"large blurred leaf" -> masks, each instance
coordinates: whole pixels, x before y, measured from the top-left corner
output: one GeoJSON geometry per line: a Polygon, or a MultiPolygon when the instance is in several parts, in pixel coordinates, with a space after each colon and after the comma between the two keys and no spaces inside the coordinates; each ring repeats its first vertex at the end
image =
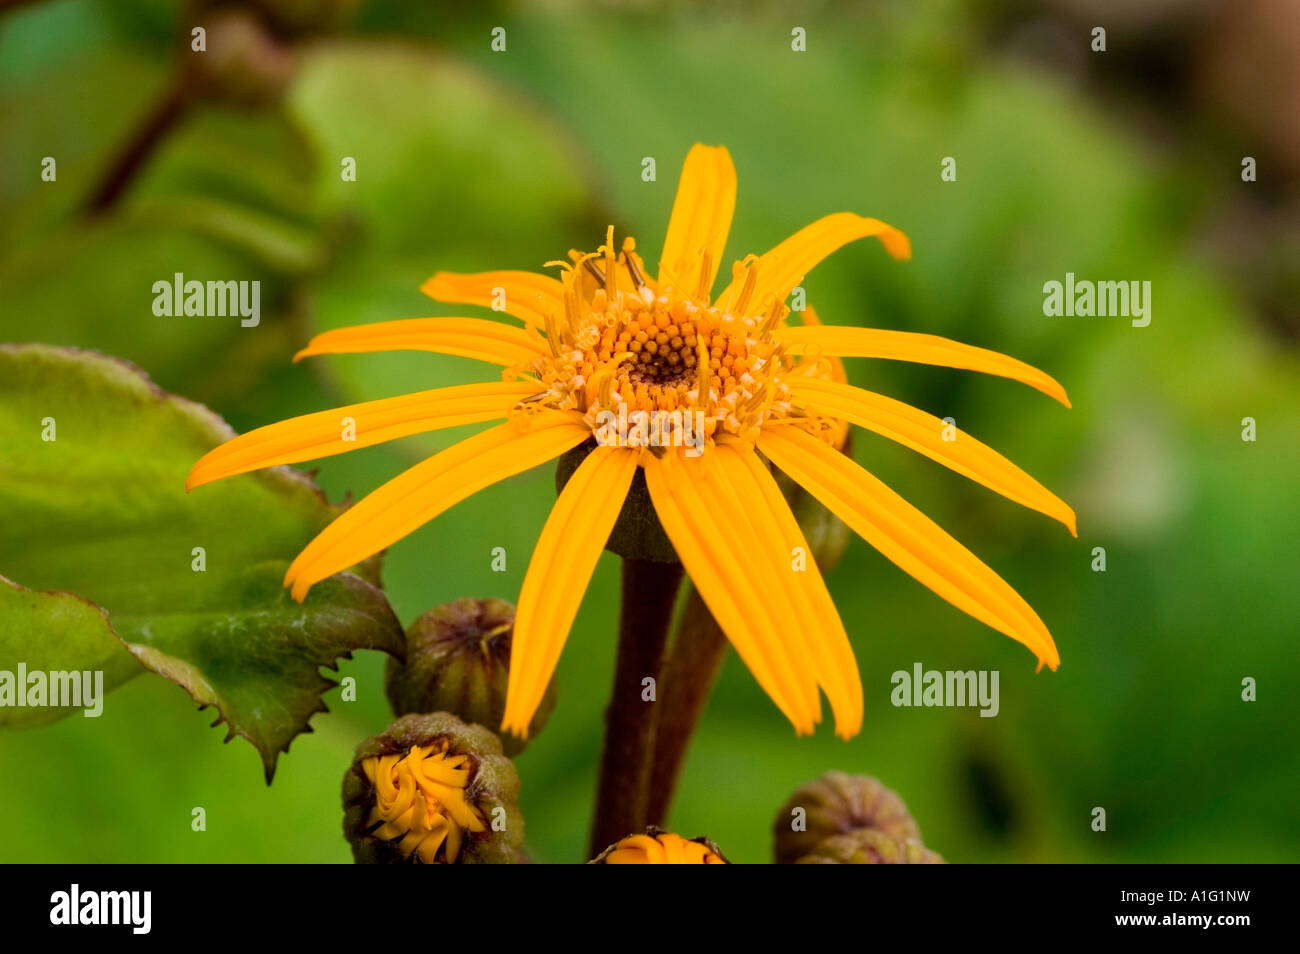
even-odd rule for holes
{"type": "Polygon", "coordinates": [[[266,343],[280,335],[280,328],[267,317],[279,289],[232,250],[181,227],[113,220],[91,226],[71,226],[35,241],[0,264],[0,339],[98,348],[154,370],[163,387],[180,388],[208,399],[248,382],[249,345],[266,343]],[[236,317],[157,317],[152,312],[154,282],[172,280],[176,272],[194,280],[261,280],[261,323],[245,329],[236,317]],[[245,363],[223,362],[220,356],[239,348],[245,363]]]}
{"type": "MultiPolygon", "coordinates": [[[[361,576],[346,572],[315,588],[302,607],[292,601],[280,584],[289,561],[336,513],[305,476],[290,470],[275,470],[237,478],[185,495],[183,482],[193,460],[232,433],[221,420],[200,405],[163,393],[133,366],[101,355],[37,345],[0,346],[0,532],[0,571],[30,588],[72,591],[106,608],[117,635],[145,666],[180,683],[200,705],[216,705],[232,734],[247,738],[261,752],[269,780],[276,756],[323,706],[320,693],[333,685],[318,669],[361,647],[400,652],[401,629],[368,567],[361,576]]],[[[0,669],[41,651],[38,631],[12,632],[0,646],[0,669]]],[[[87,636],[84,650],[58,668],[85,669],[101,662],[87,636]]],[[[124,661],[113,659],[108,681],[119,683],[131,673],[124,661]]]]}
{"type": "MultiPolygon", "coordinates": [[[[192,106],[158,144],[107,218],[88,220],[84,207],[89,195],[173,81],[166,73],[175,51],[160,55],[125,49],[77,50],[75,70],[22,68],[17,62],[35,30],[18,15],[0,23],[0,73],[14,72],[13,82],[0,81],[0,140],[8,145],[0,160],[0,340],[34,340],[99,349],[145,366],[161,385],[226,410],[267,399],[266,369],[291,347],[283,318],[294,310],[293,279],[322,266],[330,237],[315,228],[316,199],[309,175],[312,158],[303,140],[280,113],[240,111],[203,103],[192,106]],[[221,319],[168,320],[155,317],[150,310],[152,284],[178,273],[200,280],[260,280],[262,321],[255,330],[221,319]],[[40,174],[45,156],[57,161],[57,179],[45,182],[40,174]]],[[[82,3],[57,6],[99,22],[105,16],[82,3]]],[[[44,32],[61,34],[65,27],[47,26],[44,32]]]]}
{"type": "Polygon", "coordinates": [[[374,42],[321,45],[308,53],[290,94],[289,110],[315,148],[319,161],[319,189],[329,204],[362,219],[370,246],[423,251],[437,245],[509,240],[509,236],[531,236],[531,245],[561,225],[572,227],[586,207],[588,192],[576,154],[564,131],[482,74],[450,58],[407,44],[374,42]],[[341,174],[345,157],[356,160],[356,181],[346,181],[341,174]]]}
{"type": "Polygon", "coordinates": [[[0,18],[0,139],[4,144],[0,158],[0,253],[23,247],[67,218],[73,209],[83,202],[112,152],[166,82],[164,61],[97,49],[98,43],[69,29],[67,23],[39,23],[34,14],[48,12],[56,17],[86,13],[86,3],[75,4],[44,4],[45,11],[29,10],[0,18]],[[25,59],[38,45],[37,36],[68,44],[53,63],[46,61],[43,69],[25,59]],[[42,180],[42,162],[47,156],[56,161],[56,180],[42,180]]]}

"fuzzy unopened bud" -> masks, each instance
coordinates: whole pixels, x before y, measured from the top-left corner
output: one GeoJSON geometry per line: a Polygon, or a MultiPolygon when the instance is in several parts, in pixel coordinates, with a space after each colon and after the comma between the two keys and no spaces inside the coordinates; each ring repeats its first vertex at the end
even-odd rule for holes
{"type": "Polygon", "coordinates": [[[878,830],[863,828],[849,833],[833,836],[822,841],[809,853],[796,860],[796,864],[944,864],[944,858],[926,848],[918,839],[893,837],[878,830]]]}
{"type": "Polygon", "coordinates": [[[921,839],[921,832],[902,799],[874,777],[832,771],[796,789],[777,815],[774,825],[774,851],[777,864],[789,864],[799,860],[828,838],[864,829],[874,830],[894,839],[921,839]]]}
{"type": "MultiPolygon", "coordinates": [[[[388,660],[385,683],[386,694],[395,714],[450,712],[469,723],[477,723],[497,732],[504,716],[515,611],[514,605],[502,600],[463,598],[434,608],[419,616],[406,632],[406,661],[388,660]]],[[[542,730],[556,702],[556,690],[553,678],[529,726],[528,739],[542,730]]],[[[505,754],[512,756],[523,750],[528,741],[510,733],[500,735],[505,754]]]]}

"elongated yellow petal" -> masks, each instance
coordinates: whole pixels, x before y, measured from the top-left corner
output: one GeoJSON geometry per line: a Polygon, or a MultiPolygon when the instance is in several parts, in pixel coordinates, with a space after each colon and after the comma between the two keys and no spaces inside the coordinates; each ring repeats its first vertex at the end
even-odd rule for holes
{"type": "Polygon", "coordinates": [[[897,400],[845,384],[811,378],[791,377],[788,381],[793,396],[800,405],[846,420],[903,444],[1014,501],[1058,520],[1077,536],[1075,513],[1066,503],[1000,454],[963,432],[956,432],[953,440],[944,440],[945,424],[943,420],[897,400]]]}
{"type": "Polygon", "coordinates": [[[734,526],[718,515],[725,512],[726,492],[719,490],[718,477],[710,475],[713,453],[709,451],[699,458],[687,459],[678,451],[670,451],[659,459],[647,454],[643,459],[647,485],[658,517],[696,588],[723,630],[760,685],[801,734],[810,734],[821,716],[815,673],[807,656],[787,644],[782,620],[775,619],[768,608],[767,595],[746,570],[754,544],[744,526],[734,526]]]}
{"type": "Polygon", "coordinates": [[[523,737],[543,697],[588,584],[619,513],[637,467],[638,451],[603,445],[593,450],[570,477],[552,510],[538,540],[521,589],[513,632],[506,705],[501,729],[523,737]]]}
{"type": "Polygon", "coordinates": [[[549,276],[525,271],[500,270],[466,274],[438,271],[421,286],[421,291],[438,301],[459,304],[470,304],[504,312],[540,329],[544,328],[546,313],[563,314],[563,286],[558,280],[549,276]]]}
{"type": "Polygon", "coordinates": [[[316,336],[294,356],[294,362],[313,355],[416,350],[463,356],[501,365],[510,366],[531,360],[542,354],[546,346],[543,339],[530,335],[523,329],[484,319],[461,317],[429,317],[375,323],[333,330],[316,336]]]}
{"type": "Polygon", "coordinates": [[[284,580],[295,599],[302,600],[312,585],[384,549],[467,497],[505,478],[547,462],[590,437],[590,429],[565,413],[544,411],[523,420],[508,421],[445,449],[387,482],[339,516],[316,537],[291,564],[284,580]]]}
{"type": "Polygon", "coordinates": [[[1055,670],[1060,658],[1048,630],[1029,605],[1006,583],[962,545],[855,462],[809,434],[790,426],[763,429],[757,447],[778,467],[806,489],[887,558],[955,606],[1027,646],[1038,656],[1039,662],[1055,670]]]}
{"type": "MultiPolygon", "coordinates": [[[[837,355],[827,355],[823,358],[829,363],[831,380],[842,383],[847,383],[848,379],[846,370],[842,361],[837,355]]],[[[824,323],[812,306],[808,305],[801,314],[802,316],[803,327],[823,327],[824,323]]]]}
{"type": "MultiPolygon", "coordinates": [[[[765,310],[769,298],[783,299],[823,259],[849,242],[866,237],[878,237],[892,258],[903,260],[911,258],[910,241],[903,232],[877,219],[842,212],[825,216],[800,230],[760,257],[757,262],[757,282],[742,313],[749,315],[765,310]]],[[[733,274],[733,281],[718,297],[717,304],[726,311],[739,294],[745,280],[745,271],[738,265],[733,274]]]]}
{"type": "MultiPolygon", "coordinates": [[[[829,367],[830,379],[842,383],[847,383],[848,379],[846,370],[842,360],[837,356],[820,356],[819,360],[825,361],[829,367]]],[[[849,424],[843,420],[837,420],[834,427],[833,442],[835,447],[842,450],[845,446],[849,433],[849,424]]],[[[811,306],[807,306],[802,313],[802,326],[821,327],[823,323],[818,314],[811,306]]]]}
{"type": "Polygon", "coordinates": [[[1017,380],[1052,397],[1069,408],[1070,403],[1065,390],[1055,379],[1028,364],[999,353],[928,334],[841,326],[787,327],[774,329],[775,339],[790,347],[792,354],[889,359],[976,371],[1017,380]]]}
{"type": "Polygon", "coordinates": [[[707,265],[708,271],[703,287],[711,288],[721,262],[735,207],[737,182],[734,166],[727,148],[696,144],[689,152],[683,167],[660,261],[659,285],[672,284],[687,295],[693,295],[701,284],[701,268],[707,265]]]}
{"type": "Polygon", "coordinates": [[[223,478],[263,468],[325,457],[419,433],[506,417],[512,407],[539,390],[535,381],[485,383],[449,387],[345,406],[292,418],[248,432],[222,444],[201,458],[193,467],[186,484],[187,490],[223,478]]]}
{"type": "Polygon", "coordinates": [[[764,613],[774,624],[785,657],[805,664],[814,686],[811,693],[815,696],[824,671],[808,639],[810,613],[793,581],[788,542],[770,517],[764,497],[747,474],[741,473],[743,462],[738,461],[735,449],[719,446],[708,449],[704,458],[694,460],[684,459],[679,466],[689,479],[684,481],[685,491],[708,503],[710,514],[730,540],[732,558],[739,562],[755,593],[761,594],[764,613]]]}
{"type": "Polygon", "coordinates": [[[750,523],[756,537],[756,548],[749,552],[751,572],[770,602],[779,601],[790,609],[779,621],[792,645],[808,656],[835,715],[837,734],[847,739],[860,731],[863,714],[862,688],[856,661],[838,613],[798,522],[771,473],[752,449],[724,443],[711,450],[715,464],[730,490],[721,496],[727,507],[727,519],[734,524],[750,523]]]}

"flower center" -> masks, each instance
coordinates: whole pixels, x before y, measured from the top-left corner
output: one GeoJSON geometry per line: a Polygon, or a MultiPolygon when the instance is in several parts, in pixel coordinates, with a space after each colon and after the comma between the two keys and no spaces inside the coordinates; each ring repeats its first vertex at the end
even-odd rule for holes
{"type": "Polygon", "coordinates": [[[668,311],[656,310],[631,321],[612,342],[613,354],[630,353],[634,356],[626,365],[619,368],[620,380],[625,383],[668,387],[691,382],[698,359],[696,350],[700,337],[692,319],[684,316],[675,320],[668,311]]]}
{"type": "Polygon", "coordinates": [[[373,836],[390,841],[400,839],[399,848],[406,857],[416,856],[425,863],[454,862],[462,844],[465,830],[480,832],[487,830],[481,812],[470,801],[466,792],[471,772],[468,755],[450,755],[446,741],[428,746],[413,746],[405,756],[391,755],[366,758],[361,767],[375,790],[375,804],[369,819],[373,836]]]}
{"type": "MultiPolygon", "coordinates": [[[[791,414],[790,396],[780,377],[797,367],[769,333],[789,313],[782,302],[772,302],[765,315],[746,318],[709,303],[706,286],[691,295],[666,285],[657,288],[648,280],[632,239],[626,239],[620,256],[614,257],[612,227],[605,245],[594,254],[571,253],[572,263],[563,262],[564,304],[563,312],[548,315],[545,328],[551,353],[525,370],[539,375],[546,390],[533,401],[544,406],[580,412],[602,441],[602,419],[613,414],[623,421],[641,414],[648,418],[647,432],[672,445],[698,427],[700,439],[709,444],[722,437],[750,440],[768,418],[791,414]]],[[[754,284],[757,265],[751,264],[735,310],[740,313],[754,284]]],[[[705,261],[703,274],[712,274],[705,261]]]]}

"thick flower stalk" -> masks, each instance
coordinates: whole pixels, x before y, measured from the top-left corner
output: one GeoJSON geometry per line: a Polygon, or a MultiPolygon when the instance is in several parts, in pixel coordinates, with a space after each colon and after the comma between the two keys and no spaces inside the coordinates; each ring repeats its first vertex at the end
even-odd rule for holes
{"type": "Polygon", "coordinates": [[[1060,658],[1047,628],[1028,604],[987,565],[838,448],[849,424],[896,441],[1074,530],[1074,511],[1034,479],[967,433],[954,439],[938,417],[844,382],[839,358],[899,360],[980,371],[1020,381],[1068,405],[1062,385],[1032,366],[986,350],[919,333],[821,325],[810,308],[795,325],[784,300],[822,259],[851,240],[875,236],[897,260],[910,257],[910,240],[885,222],[842,211],[819,219],[767,252],[735,263],[722,290],[714,292],[735,204],[737,178],[727,149],[696,145],[687,158],[657,268],[648,269],[630,238],[616,243],[612,227],[594,252],[570,252],[557,277],[516,271],[434,275],[422,288],[436,300],[491,308],[516,322],[472,317],[416,318],[331,331],[314,338],[298,356],[409,349],[467,356],[504,368],[498,382],[448,387],[321,412],[255,430],[213,450],[193,467],[189,487],[258,468],[313,459],[425,431],[479,422],[502,421],[410,468],[343,513],[295,558],[284,581],[301,600],[313,584],[390,545],[485,486],[559,457],[579,445],[594,446],[568,479],[541,533],[519,595],[503,729],[524,736],[543,698],[589,579],[638,471],[663,530],[702,599],[753,675],[800,735],[813,732],[825,693],[841,737],[859,732],[863,713],[861,681],[843,625],[817,566],[796,557],[813,551],[772,474],[775,466],[900,568],[962,610],[1029,647],[1042,665],[1056,668],[1060,658]],[[356,420],[354,440],[338,433],[343,416],[356,420]]]}

